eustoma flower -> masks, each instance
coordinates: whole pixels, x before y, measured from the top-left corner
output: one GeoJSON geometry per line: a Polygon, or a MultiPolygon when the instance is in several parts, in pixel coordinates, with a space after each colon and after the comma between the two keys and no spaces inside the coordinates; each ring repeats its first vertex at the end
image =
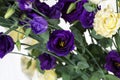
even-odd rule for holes
{"type": "Polygon", "coordinates": [[[60,3],[64,3],[64,7],[62,9],[62,18],[66,19],[64,20],[70,22],[71,23],[75,21],[75,20],[79,20],[80,17],[84,9],[83,4],[87,2],[87,0],[82,0],[78,2],[77,1],[76,7],[77,8],[68,14],[67,13],[68,7],[69,7],[71,3],[75,2],[77,0],[64,0],[66,1],[62,0],[63,1],[60,0],[59,4],[60,3]]]}
{"type": "Polygon", "coordinates": [[[76,3],[76,1],[77,0],[59,0],[59,2],[54,6],[61,11],[62,15],[62,17],[64,20],[69,22],[72,23],[77,20],[80,21],[84,29],[85,28],[90,28],[94,26],[92,25],[94,20],[95,12],[93,11],[94,12],[90,12],[86,11],[84,7],[83,6],[84,4],[88,2],[88,0],[83,0],[79,1],[76,3]],[[69,7],[71,4],[71,3],[75,3],[77,4],[75,5],[75,9],[74,9],[69,13],[67,13],[67,11],[69,7]]]}
{"type": "Polygon", "coordinates": [[[116,34],[116,33],[120,26],[120,14],[118,13],[113,12],[113,10],[109,9],[109,7],[106,9],[102,9],[96,13],[93,25],[94,25],[94,29],[98,35],[99,33],[100,35],[108,38],[108,37],[112,37],[112,35],[116,34]]]}
{"type": "Polygon", "coordinates": [[[93,23],[95,14],[95,12],[89,12],[85,10],[84,9],[80,17],[80,21],[83,27],[86,28],[92,28],[93,27],[93,23]]]}
{"type": "Polygon", "coordinates": [[[53,31],[53,32],[50,36],[49,40],[47,44],[47,48],[51,51],[55,53],[56,55],[61,56],[65,56],[71,51],[74,49],[74,38],[73,34],[69,31],[63,30],[57,30],[53,31]]]}
{"type": "Polygon", "coordinates": [[[34,16],[32,20],[30,22],[31,26],[29,26],[33,29],[32,30],[35,34],[39,34],[45,32],[48,28],[48,23],[47,22],[43,17],[39,16],[34,16]]]}
{"type": "Polygon", "coordinates": [[[32,3],[35,1],[33,0],[17,0],[19,5],[19,8],[22,10],[27,10],[32,9],[32,3]]]}
{"type": "Polygon", "coordinates": [[[0,34],[0,58],[3,58],[7,53],[11,52],[14,48],[14,44],[13,40],[10,36],[6,35],[3,35],[1,32],[0,34]]]}
{"type": "Polygon", "coordinates": [[[118,52],[114,51],[110,51],[107,56],[106,59],[105,69],[112,72],[117,76],[120,78],[120,56],[118,52]]]}
{"type": "Polygon", "coordinates": [[[44,54],[39,55],[38,59],[40,60],[40,65],[42,70],[49,70],[55,67],[56,63],[56,58],[46,53],[42,53],[44,54]]]}
{"type": "Polygon", "coordinates": [[[46,3],[42,2],[39,1],[41,0],[35,0],[35,4],[37,8],[39,11],[40,12],[47,16],[48,17],[53,19],[57,19],[60,18],[60,14],[61,12],[59,10],[59,8],[58,10],[56,6],[51,6],[53,7],[48,6],[46,3]]]}

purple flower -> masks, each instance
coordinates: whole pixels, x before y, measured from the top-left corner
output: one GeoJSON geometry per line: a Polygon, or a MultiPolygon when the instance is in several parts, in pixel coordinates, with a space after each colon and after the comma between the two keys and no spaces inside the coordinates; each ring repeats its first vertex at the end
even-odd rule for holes
{"type": "Polygon", "coordinates": [[[39,55],[38,59],[40,60],[40,65],[42,70],[49,70],[55,67],[56,63],[56,58],[46,53],[42,53],[44,54],[39,55]]]}
{"type": "Polygon", "coordinates": [[[114,51],[110,51],[106,57],[106,60],[105,69],[112,72],[118,77],[120,78],[120,57],[119,53],[113,50],[114,51]]]}
{"type": "Polygon", "coordinates": [[[50,11],[50,7],[45,3],[43,1],[43,3],[39,1],[41,0],[35,0],[35,5],[39,11],[40,12],[47,16],[48,16],[50,11]]]}
{"type": "Polygon", "coordinates": [[[79,1],[76,5],[76,9],[71,12],[72,13],[67,14],[68,7],[69,7],[71,3],[75,2],[77,0],[66,0],[68,1],[64,1],[64,6],[62,10],[62,18],[66,19],[64,20],[70,22],[71,23],[77,20],[79,20],[80,17],[84,9],[83,4],[87,2],[87,0],[83,0],[79,1]]]}
{"type": "Polygon", "coordinates": [[[61,30],[57,30],[53,31],[53,32],[50,36],[49,40],[47,44],[47,48],[51,51],[53,52],[58,56],[65,56],[71,51],[74,49],[74,38],[73,34],[69,31],[61,30]]]}
{"type": "Polygon", "coordinates": [[[53,19],[59,19],[60,18],[60,14],[61,14],[60,10],[58,10],[54,7],[53,7],[49,10],[51,10],[48,16],[53,19]]]}
{"type": "Polygon", "coordinates": [[[93,26],[94,16],[95,18],[95,12],[89,12],[84,9],[80,17],[80,21],[84,29],[85,28],[92,28],[93,26]]]}
{"type": "Polygon", "coordinates": [[[14,48],[14,44],[13,40],[10,36],[6,35],[3,35],[1,32],[0,34],[0,58],[3,58],[7,53],[11,52],[14,48]]]}
{"type": "Polygon", "coordinates": [[[32,30],[35,34],[40,34],[45,32],[48,28],[48,24],[46,20],[42,17],[38,16],[34,16],[32,20],[30,22],[31,26],[30,26],[32,30]]]}
{"type": "Polygon", "coordinates": [[[19,8],[22,10],[28,10],[32,9],[32,3],[35,1],[33,0],[17,0],[19,5],[19,8]]]}
{"type": "Polygon", "coordinates": [[[43,1],[43,3],[38,0],[36,0],[35,3],[36,6],[39,11],[40,12],[47,16],[48,17],[54,19],[59,19],[60,18],[60,14],[61,12],[54,6],[50,7],[45,3],[43,1]]]}

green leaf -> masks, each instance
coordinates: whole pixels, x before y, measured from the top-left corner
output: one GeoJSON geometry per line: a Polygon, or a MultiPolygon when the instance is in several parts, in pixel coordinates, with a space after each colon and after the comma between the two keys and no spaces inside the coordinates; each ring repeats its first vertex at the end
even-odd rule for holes
{"type": "Polygon", "coordinates": [[[54,26],[59,24],[60,22],[60,20],[58,19],[48,19],[48,23],[54,26]]]}
{"type": "Polygon", "coordinates": [[[44,53],[39,49],[33,49],[31,53],[31,55],[37,57],[42,53],[44,53]]]}
{"type": "Polygon", "coordinates": [[[103,56],[103,51],[101,47],[99,45],[95,44],[90,44],[88,47],[89,51],[94,55],[98,55],[98,56],[102,54],[103,56]]]}
{"type": "Polygon", "coordinates": [[[31,55],[34,56],[38,57],[39,55],[45,51],[46,47],[46,45],[41,43],[42,44],[39,43],[37,44],[36,44],[26,48],[28,50],[32,50],[31,55]]]}
{"type": "Polygon", "coordinates": [[[118,34],[116,34],[115,37],[116,44],[119,51],[120,51],[120,35],[118,34]]]}
{"type": "Polygon", "coordinates": [[[37,63],[36,67],[39,72],[43,74],[44,72],[44,70],[41,70],[40,66],[40,62],[37,58],[36,61],[37,62],[36,65],[37,63]]]}
{"type": "MultiPolygon", "coordinates": [[[[99,71],[97,71],[93,73],[90,79],[91,80],[101,80],[99,79],[103,78],[103,74],[99,71]]],[[[108,79],[107,78],[107,80],[108,80],[108,79]]],[[[113,80],[114,80],[114,79],[113,78],[113,80]]]]}
{"type": "Polygon", "coordinates": [[[110,75],[106,75],[106,80],[120,80],[120,79],[113,75],[109,74],[110,75]]]}
{"type": "Polygon", "coordinates": [[[51,29],[63,29],[59,26],[57,25],[61,22],[60,21],[59,19],[48,19],[49,27],[51,29]]]}
{"type": "Polygon", "coordinates": [[[94,29],[93,29],[91,33],[91,36],[95,38],[96,39],[102,39],[104,37],[102,36],[98,34],[97,35],[94,29]]]}
{"type": "Polygon", "coordinates": [[[1,26],[10,28],[15,22],[9,19],[5,19],[2,17],[0,17],[0,24],[1,26]],[[7,24],[6,25],[6,23],[7,23],[7,24]]]}
{"type": "Polygon", "coordinates": [[[98,42],[101,46],[105,48],[112,47],[112,39],[108,38],[103,38],[99,40],[98,41],[98,42]]]}
{"type": "Polygon", "coordinates": [[[39,35],[39,37],[41,37],[43,39],[42,43],[47,43],[49,39],[49,31],[46,31],[46,32],[39,35]]]}
{"type": "Polygon", "coordinates": [[[64,73],[63,71],[62,78],[64,80],[71,80],[71,78],[69,77],[71,77],[68,73],[64,73]]]}
{"type": "Polygon", "coordinates": [[[28,36],[31,32],[31,28],[27,28],[25,32],[25,37],[29,37],[28,36]]]}
{"type": "Polygon", "coordinates": [[[29,67],[30,67],[32,63],[32,59],[28,61],[27,65],[27,69],[29,69],[29,67]]]}
{"type": "Polygon", "coordinates": [[[71,27],[72,30],[72,26],[73,27],[79,30],[81,34],[85,34],[83,33],[87,30],[85,29],[84,29],[79,21],[75,21],[71,27]]]}
{"type": "Polygon", "coordinates": [[[76,5],[76,3],[71,3],[68,8],[67,10],[67,14],[71,13],[74,9],[75,11],[76,5]]]}
{"type": "Polygon", "coordinates": [[[95,11],[96,9],[96,5],[91,3],[86,3],[83,5],[85,9],[89,12],[95,11]]]}
{"type": "Polygon", "coordinates": [[[29,50],[34,49],[39,47],[40,43],[39,43],[32,45],[24,49],[29,50]]]}
{"type": "Polygon", "coordinates": [[[79,44],[76,45],[79,45],[84,46],[86,44],[86,40],[85,42],[84,37],[80,30],[76,27],[74,26],[70,27],[71,30],[74,35],[75,39],[79,44]]]}
{"type": "Polygon", "coordinates": [[[16,43],[17,48],[20,52],[21,48],[21,45],[20,40],[17,40],[16,43]]]}
{"type": "Polygon", "coordinates": [[[77,66],[78,68],[83,70],[84,69],[88,68],[89,66],[89,64],[85,61],[81,61],[77,63],[77,66]]]}

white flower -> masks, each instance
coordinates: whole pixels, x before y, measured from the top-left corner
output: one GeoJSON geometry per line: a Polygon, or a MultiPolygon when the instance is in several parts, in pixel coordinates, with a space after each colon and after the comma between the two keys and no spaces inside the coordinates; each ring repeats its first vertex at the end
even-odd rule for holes
{"type": "Polygon", "coordinates": [[[95,29],[96,33],[108,38],[108,37],[112,37],[112,35],[116,34],[116,33],[120,26],[120,14],[119,13],[115,13],[113,10],[108,7],[107,9],[103,9],[99,11],[96,13],[93,26],[94,26],[94,31],[95,29]]]}

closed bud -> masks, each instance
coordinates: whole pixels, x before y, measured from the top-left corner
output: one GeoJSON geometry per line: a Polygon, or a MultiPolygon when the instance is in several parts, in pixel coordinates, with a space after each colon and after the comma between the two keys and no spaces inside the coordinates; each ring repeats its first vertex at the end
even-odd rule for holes
{"type": "Polygon", "coordinates": [[[5,19],[7,19],[11,17],[15,12],[15,9],[12,7],[8,8],[8,9],[5,15],[4,16],[5,19]]]}
{"type": "Polygon", "coordinates": [[[71,13],[76,7],[76,3],[71,3],[67,11],[67,14],[71,13]]]}

